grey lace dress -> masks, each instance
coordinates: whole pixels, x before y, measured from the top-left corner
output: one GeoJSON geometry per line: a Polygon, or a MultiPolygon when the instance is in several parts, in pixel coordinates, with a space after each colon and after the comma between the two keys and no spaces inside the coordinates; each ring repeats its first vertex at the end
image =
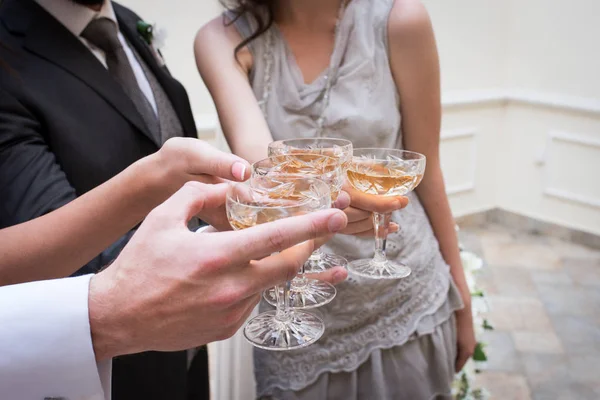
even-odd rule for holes
{"type": "MultiPolygon", "coordinates": [[[[387,281],[370,280],[350,275],[347,281],[339,285],[336,299],[326,306],[315,310],[326,322],[326,333],[317,343],[304,349],[286,352],[272,352],[256,349],[254,355],[258,398],[318,400],[322,399],[359,400],[421,400],[450,398],[450,385],[453,378],[456,347],[454,311],[462,307],[461,298],[452,280],[427,216],[416,194],[411,193],[409,207],[393,214],[392,220],[400,225],[401,231],[388,237],[387,256],[410,265],[414,272],[406,279],[387,281]]],[[[266,85],[270,92],[263,105],[270,129],[275,139],[311,137],[318,135],[317,120],[322,112],[322,98],[326,73],[334,79],[321,136],[351,139],[356,147],[402,148],[401,116],[399,110],[399,96],[391,73],[387,49],[387,21],[394,0],[352,0],[345,10],[340,22],[331,68],[310,84],[306,84],[290,50],[276,25],[249,45],[255,63],[249,78],[258,101],[263,100],[266,85]]],[[[373,256],[374,240],[337,234],[325,250],[345,256],[349,260],[373,256]]],[[[241,17],[234,24],[243,37],[249,37],[256,23],[248,17],[241,17]]],[[[266,303],[260,309],[271,308],[266,303]]]]}

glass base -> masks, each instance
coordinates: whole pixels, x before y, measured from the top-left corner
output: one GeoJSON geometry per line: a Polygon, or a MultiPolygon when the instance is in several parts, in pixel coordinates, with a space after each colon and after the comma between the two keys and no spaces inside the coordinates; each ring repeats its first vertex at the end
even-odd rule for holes
{"type": "Polygon", "coordinates": [[[325,328],[324,322],[318,317],[306,311],[290,310],[288,319],[283,321],[276,318],[276,311],[270,311],[262,313],[249,321],[244,328],[244,337],[254,346],[262,349],[274,351],[283,351],[297,349],[309,346],[320,338],[324,332],[325,328]]]}
{"type": "Polygon", "coordinates": [[[306,273],[314,273],[323,272],[329,269],[337,266],[346,267],[348,263],[345,258],[334,254],[326,253],[322,253],[313,253],[305,265],[306,273]]]}
{"type": "Polygon", "coordinates": [[[363,259],[354,261],[348,264],[348,270],[354,274],[363,277],[373,279],[399,279],[408,277],[411,273],[411,269],[405,265],[397,262],[393,262],[388,260],[381,262],[376,261],[372,259],[363,259]]]}
{"type": "MultiPolygon", "coordinates": [[[[314,279],[307,279],[305,284],[301,286],[296,286],[293,279],[290,291],[290,309],[309,309],[319,307],[329,303],[336,297],[336,290],[334,286],[326,282],[314,279]]],[[[272,288],[265,291],[263,294],[264,299],[273,306],[277,304],[275,288],[272,288]]]]}

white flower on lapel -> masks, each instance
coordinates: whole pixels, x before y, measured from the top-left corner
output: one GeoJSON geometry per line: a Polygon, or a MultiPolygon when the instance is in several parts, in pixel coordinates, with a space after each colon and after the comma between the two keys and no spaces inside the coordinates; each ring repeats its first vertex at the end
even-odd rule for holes
{"type": "Polygon", "coordinates": [[[137,30],[141,37],[151,49],[156,59],[160,66],[164,66],[165,64],[164,60],[161,54],[160,49],[165,45],[167,36],[165,30],[156,26],[156,24],[152,24],[145,21],[139,20],[136,26],[137,30]]]}
{"type": "Polygon", "coordinates": [[[153,24],[153,39],[151,45],[153,47],[158,51],[164,47],[166,43],[167,33],[165,29],[157,26],[153,24]]]}

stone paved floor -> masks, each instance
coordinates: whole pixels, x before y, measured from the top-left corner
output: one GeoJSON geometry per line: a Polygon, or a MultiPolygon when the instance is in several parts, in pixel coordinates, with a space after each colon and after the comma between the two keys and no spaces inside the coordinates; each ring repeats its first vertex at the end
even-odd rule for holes
{"type": "Polygon", "coordinates": [[[484,338],[489,359],[485,371],[476,379],[490,391],[494,400],[600,400],[600,251],[545,236],[516,233],[504,227],[489,225],[484,228],[463,228],[460,233],[461,242],[465,248],[483,257],[487,264],[477,278],[479,284],[486,292],[490,311],[487,317],[496,330],[487,332],[484,338]]]}

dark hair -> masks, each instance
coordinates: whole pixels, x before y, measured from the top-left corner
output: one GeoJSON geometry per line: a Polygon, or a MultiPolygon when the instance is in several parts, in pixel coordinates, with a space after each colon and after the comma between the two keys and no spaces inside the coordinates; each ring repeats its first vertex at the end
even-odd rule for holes
{"type": "Polygon", "coordinates": [[[245,15],[248,15],[255,20],[257,27],[255,31],[236,46],[235,51],[236,55],[242,48],[265,33],[273,24],[274,20],[274,4],[276,0],[235,0],[231,1],[223,0],[221,2],[226,9],[234,15],[233,20],[226,22],[226,25],[231,25],[241,17],[245,15]]]}

